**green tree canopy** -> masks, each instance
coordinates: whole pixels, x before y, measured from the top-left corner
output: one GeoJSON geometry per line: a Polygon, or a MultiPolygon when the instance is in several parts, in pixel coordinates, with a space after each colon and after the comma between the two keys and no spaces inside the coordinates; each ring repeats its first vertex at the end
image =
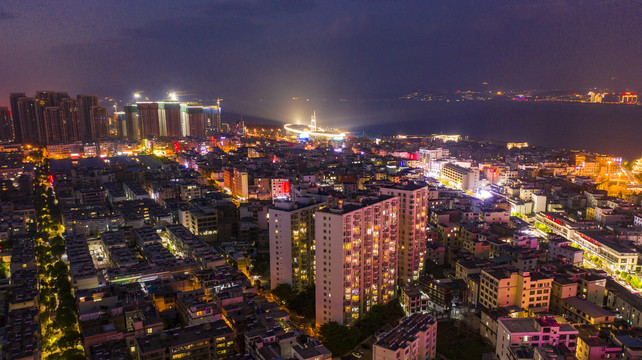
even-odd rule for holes
{"type": "Polygon", "coordinates": [[[337,322],[329,322],[321,326],[319,333],[322,342],[335,356],[340,356],[350,351],[353,347],[357,345],[358,339],[355,333],[351,329],[346,326],[339,325],[337,322]]]}

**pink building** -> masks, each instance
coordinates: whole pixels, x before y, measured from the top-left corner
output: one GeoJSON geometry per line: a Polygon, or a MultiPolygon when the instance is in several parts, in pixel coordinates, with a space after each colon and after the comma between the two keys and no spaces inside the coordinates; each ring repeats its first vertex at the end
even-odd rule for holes
{"type": "Polygon", "coordinates": [[[332,321],[342,324],[349,324],[358,319],[374,305],[387,303],[394,297],[397,277],[397,254],[399,201],[397,197],[384,196],[379,198],[367,198],[358,203],[341,202],[335,207],[319,211],[315,215],[316,311],[316,320],[319,325],[332,321]]]}
{"type": "Polygon", "coordinates": [[[566,323],[559,323],[557,317],[549,315],[536,318],[498,318],[497,341],[496,354],[499,360],[509,360],[510,346],[514,344],[526,344],[531,346],[554,345],[563,344],[574,352],[577,346],[579,331],[572,326],[566,323]]]}
{"type": "Polygon", "coordinates": [[[539,273],[519,272],[515,269],[484,269],[481,271],[480,288],[480,303],[488,309],[492,309],[514,305],[527,310],[541,310],[548,311],[551,299],[552,285],[553,279],[546,277],[539,273]]]}

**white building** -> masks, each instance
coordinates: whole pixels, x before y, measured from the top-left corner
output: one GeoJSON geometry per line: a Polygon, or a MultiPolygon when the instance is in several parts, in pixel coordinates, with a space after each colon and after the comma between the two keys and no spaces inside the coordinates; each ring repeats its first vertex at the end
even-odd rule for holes
{"type": "Polygon", "coordinates": [[[340,203],[335,207],[317,212],[315,221],[316,259],[316,320],[319,325],[332,321],[342,324],[350,324],[368,312],[373,305],[388,303],[395,295],[397,272],[397,254],[399,199],[396,197],[382,196],[383,197],[362,199],[360,203],[340,203]]]}
{"type": "Polygon", "coordinates": [[[445,149],[441,148],[433,149],[420,148],[418,152],[418,159],[424,168],[429,168],[431,161],[435,160],[439,160],[445,158],[449,156],[449,149],[445,149]]]}
{"type": "Polygon", "coordinates": [[[271,196],[273,200],[280,199],[290,199],[290,183],[289,179],[271,179],[271,196]]]}
{"type": "Polygon", "coordinates": [[[441,180],[453,187],[459,188],[465,191],[476,191],[479,187],[480,178],[479,177],[479,171],[475,169],[468,169],[452,163],[444,164],[441,171],[441,180]]]}
{"type": "Polygon", "coordinates": [[[547,199],[546,195],[540,194],[532,194],[533,210],[532,208],[533,213],[546,212],[547,210],[547,199]]]}

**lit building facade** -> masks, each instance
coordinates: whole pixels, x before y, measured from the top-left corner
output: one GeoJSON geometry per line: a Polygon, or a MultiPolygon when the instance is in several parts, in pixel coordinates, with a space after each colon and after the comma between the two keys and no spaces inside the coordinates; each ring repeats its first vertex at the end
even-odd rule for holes
{"type": "Polygon", "coordinates": [[[141,135],[143,138],[152,137],[161,137],[160,126],[160,121],[159,116],[160,114],[159,103],[151,102],[137,102],[139,118],[140,130],[141,135]]]}
{"type": "Polygon", "coordinates": [[[428,210],[429,188],[426,184],[421,185],[410,184],[406,185],[401,185],[389,188],[382,188],[380,194],[399,197],[399,216],[398,273],[400,281],[407,283],[417,280],[423,271],[427,246],[426,226],[428,219],[428,210]]]}
{"type": "Polygon", "coordinates": [[[269,225],[270,271],[270,281],[272,290],[280,284],[290,284],[295,291],[299,292],[314,284],[315,260],[315,213],[326,206],[326,203],[314,203],[307,197],[298,202],[277,202],[274,208],[268,209],[269,225]]]}
{"type": "Polygon", "coordinates": [[[107,108],[104,106],[92,106],[90,110],[90,118],[91,132],[93,140],[97,140],[106,139],[109,135],[109,116],[107,108]]]}
{"type": "Polygon", "coordinates": [[[465,168],[455,164],[449,163],[443,165],[441,172],[441,180],[454,187],[460,188],[461,190],[468,191],[474,191],[479,188],[479,170],[465,168]]]}
{"type": "Polygon", "coordinates": [[[499,360],[510,360],[510,346],[516,344],[524,344],[532,346],[536,346],[564,344],[569,349],[574,352],[577,346],[579,332],[574,327],[566,323],[559,323],[557,318],[553,316],[543,316],[536,318],[498,318],[497,339],[496,354],[499,360]]]}
{"type": "Polygon", "coordinates": [[[61,109],[57,107],[50,106],[45,108],[43,113],[44,119],[45,134],[45,138],[44,143],[47,144],[59,143],[66,139],[66,129],[63,122],[62,113],[61,109]]]}
{"type": "Polygon", "coordinates": [[[181,106],[181,122],[182,136],[188,136],[201,138],[205,137],[205,128],[203,112],[203,107],[197,104],[186,104],[181,106]]]}
{"type": "Polygon", "coordinates": [[[340,324],[350,324],[364,315],[373,305],[386,303],[394,297],[397,277],[398,218],[400,200],[396,197],[383,196],[378,198],[363,199],[360,203],[339,203],[331,209],[325,209],[317,212],[315,221],[316,273],[316,320],[318,324],[334,321],[340,324]]]}
{"type": "Polygon", "coordinates": [[[557,234],[571,241],[592,256],[596,256],[603,261],[611,271],[634,271],[637,269],[638,253],[632,248],[616,241],[605,237],[601,232],[595,230],[595,226],[594,222],[586,223],[575,222],[567,218],[554,213],[540,213],[536,215],[536,220],[557,234]]]}
{"type": "Polygon", "coordinates": [[[537,273],[497,270],[495,269],[482,269],[480,277],[480,304],[489,309],[492,309],[514,305],[527,310],[548,310],[550,305],[553,279],[545,277],[537,273]]]}
{"type": "Polygon", "coordinates": [[[271,195],[272,199],[290,199],[290,183],[289,179],[270,179],[271,187],[271,195]]]}
{"type": "Polygon", "coordinates": [[[95,129],[95,125],[93,127],[91,113],[92,107],[99,105],[98,101],[98,97],[95,95],[78,95],[77,97],[80,119],[81,141],[90,141],[97,140],[95,129]]]}

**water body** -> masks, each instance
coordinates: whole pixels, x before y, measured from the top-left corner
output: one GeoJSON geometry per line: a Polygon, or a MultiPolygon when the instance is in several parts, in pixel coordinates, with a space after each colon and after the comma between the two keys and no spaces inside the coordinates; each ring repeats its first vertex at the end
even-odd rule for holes
{"type": "Polygon", "coordinates": [[[304,101],[298,100],[280,104],[268,103],[257,104],[254,108],[255,114],[283,122],[308,123],[312,111],[316,111],[318,121],[321,125],[342,128],[359,135],[363,133],[370,136],[450,134],[515,142],[527,142],[532,145],[554,148],[582,149],[619,156],[630,160],[642,157],[642,106],[553,102],[486,101],[442,102],[378,101],[304,101]]]}

